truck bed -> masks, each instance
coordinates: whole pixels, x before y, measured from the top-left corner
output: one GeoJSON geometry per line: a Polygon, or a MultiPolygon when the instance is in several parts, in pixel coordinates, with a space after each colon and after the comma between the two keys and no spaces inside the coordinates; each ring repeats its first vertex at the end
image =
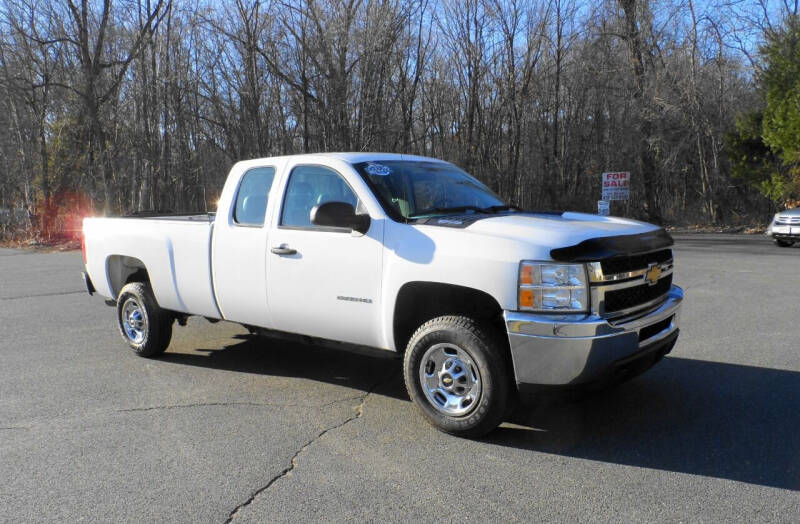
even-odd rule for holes
{"type": "Polygon", "coordinates": [[[87,256],[87,269],[97,290],[101,294],[115,299],[138,260],[146,268],[155,297],[161,307],[170,310],[201,315],[213,318],[221,318],[212,284],[210,251],[214,220],[214,214],[185,214],[181,215],[135,216],[108,218],[88,218],[84,220],[84,231],[87,256]]]}

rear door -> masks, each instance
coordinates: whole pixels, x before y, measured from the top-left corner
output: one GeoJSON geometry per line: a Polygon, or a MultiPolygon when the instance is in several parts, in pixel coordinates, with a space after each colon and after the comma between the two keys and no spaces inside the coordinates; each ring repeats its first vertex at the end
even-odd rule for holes
{"type": "Polygon", "coordinates": [[[266,295],[267,285],[266,263],[269,226],[266,219],[274,203],[270,194],[278,165],[264,165],[247,169],[240,178],[235,188],[225,188],[222,200],[229,202],[228,206],[219,210],[222,214],[216,217],[212,245],[214,286],[218,303],[224,319],[269,328],[271,324],[266,295]],[[226,200],[225,192],[233,195],[226,200]]]}
{"type": "Polygon", "coordinates": [[[345,229],[314,226],[310,220],[310,211],[316,205],[331,201],[343,201],[354,205],[359,212],[368,212],[362,196],[356,193],[357,173],[319,165],[294,165],[289,173],[279,213],[270,233],[268,254],[268,300],[275,329],[363,345],[378,346],[380,338],[380,294],[383,221],[373,218],[368,232],[364,235],[345,229]],[[348,181],[343,172],[352,178],[348,181]]]}

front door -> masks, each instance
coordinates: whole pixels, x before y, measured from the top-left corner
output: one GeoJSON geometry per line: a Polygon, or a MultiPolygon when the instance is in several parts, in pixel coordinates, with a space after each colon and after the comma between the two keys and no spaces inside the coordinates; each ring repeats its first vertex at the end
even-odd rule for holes
{"type": "Polygon", "coordinates": [[[277,223],[271,230],[268,251],[268,302],[275,329],[352,343],[375,346],[380,344],[380,294],[383,221],[373,220],[367,234],[363,235],[345,229],[314,226],[310,220],[311,209],[318,204],[331,201],[349,202],[360,212],[366,212],[357,195],[342,175],[330,168],[321,166],[295,166],[290,173],[277,223]]]}

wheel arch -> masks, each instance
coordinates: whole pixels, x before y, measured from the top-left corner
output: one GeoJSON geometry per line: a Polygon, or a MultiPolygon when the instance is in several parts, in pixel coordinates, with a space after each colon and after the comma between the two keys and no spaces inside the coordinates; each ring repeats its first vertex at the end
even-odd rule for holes
{"type": "MultiPolygon", "coordinates": [[[[501,335],[505,333],[502,308],[497,300],[487,292],[474,288],[446,283],[422,281],[413,281],[404,284],[399,290],[396,296],[392,320],[393,340],[396,350],[400,353],[404,352],[407,344],[416,329],[427,321],[440,316],[451,315],[463,315],[488,324],[501,335]]],[[[510,355],[506,344],[505,351],[510,355]]]]}
{"type": "Polygon", "coordinates": [[[124,286],[131,282],[139,282],[150,283],[149,273],[145,264],[138,258],[122,255],[109,255],[106,260],[106,272],[110,289],[113,294],[113,297],[117,297],[124,286]]]}

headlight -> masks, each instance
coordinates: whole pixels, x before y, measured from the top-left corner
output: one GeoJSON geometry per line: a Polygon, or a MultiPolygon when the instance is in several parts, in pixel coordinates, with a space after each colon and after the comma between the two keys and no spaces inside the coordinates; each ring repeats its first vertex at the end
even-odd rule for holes
{"type": "Polygon", "coordinates": [[[518,301],[520,310],[544,312],[588,312],[588,295],[586,271],[584,264],[556,264],[549,262],[538,262],[524,261],[520,263],[518,301]]]}

